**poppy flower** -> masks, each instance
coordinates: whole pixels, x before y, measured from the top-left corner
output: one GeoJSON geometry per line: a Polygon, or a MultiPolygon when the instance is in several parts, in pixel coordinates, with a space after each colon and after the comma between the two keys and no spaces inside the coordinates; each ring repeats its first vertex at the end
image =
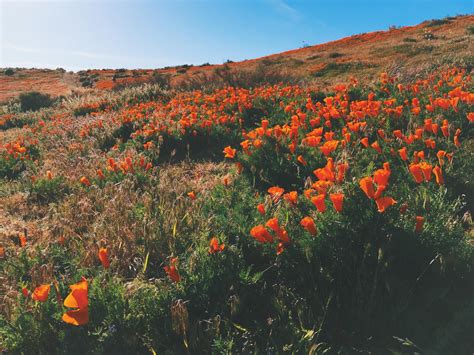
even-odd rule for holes
{"type": "Polygon", "coordinates": [[[188,192],[187,195],[191,200],[195,200],[196,198],[196,194],[192,191],[190,192],[188,192]]]}
{"type": "Polygon", "coordinates": [[[380,185],[384,186],[388,186],[389,180],[391,174],[390,170],[384,169],[379,169],[377,170],[376,170],[373,176],[373,179],[376,184],[380,186],[380,185]]]}
{"type": "Polygon", "coordinates": [[[417,164],[410,164],[409,169],[410,172],[415,180],[416,183],[420,183],[424,181],[424,177],[423,172],[419,165],[417,164]]]}
{"type": "Polygon", "coordinates": [[[339,143],[339,141],[337,140],[332,140],[325,142],[320,148],[321,152],[326,156],[327,156],[336,149],[339,143]]]}
{"type": "Polygon", "coordinates": [[[442,185],[444,184],[444,180],[442,172],[442,170],[439,166],[435,166],[435,168],[433,168],[433,172],[435,176],[436,180],[436,182],[438,185],[442,185]]]}
{"type": "Polygon", "coordinates": [[[316,196],[312,196],[311,201],[316,207],[319,212],[324,213],[326,210],[325,198],[325,194],[320,194],[316,196]]]}
{"type": "Polygon", "coordinates": [[[101,262],[103,267],[106,269],[108,269],[110,265],[109,257],[108,256],[108,252],[106,248],[100,248],[99,251],[98,256],[101,262]]]}
{"type": "Polygon", "coordinates": [[[101,169],[97,169],[97,170],[96,172],[99,177],[99,179],[103,180],[104,178],[105,180],[105,175],[103,173],[101,169]]]}
{"type": "Polygon", "coordinates": [[[89,320],[88,305],[89,304],[88,297],[88,283],[86,279],[82,277],[81,281],[77,283],[70,286],[71,291],[64,301],[64,306],[68,308],[75,308],[72,310],[70,310],[63,314],[62,319],[66,323],[77,326],[87,324],[89,320]]]}
{"type": "Polygon", "coordinates": [[[429,181],[431,180],[432,166],[429,164],[425,162],[421,162],[420,164],[419,162],[419,166],[422,171],[425,181],[429,181]]]}
{"type": "Polygon", "coordinates": [[[379,141],[376,141],[372,143],[371,146],[374,149],[380,154],[382,153],[382,150],[378,142],[379,141]]]}
{"type": "Polygon", "coordinates": [[[50,291],[50,284],[43,284],[45,285],[41,285],[36,288],[35,289],[32,294],[32,299],[36,301],[42,302],[46,302],[47,299],[50,291]]]}
{"type": "Polygon", "coordinates": [[[90,180],[86,177],[84,176],[79,179],[81,180],[79,180],[82,185],[86,186],[90,186],[91,184],[90,180]]]}
{"type": "Polygon", "coordinates": [[[396,201],[391,197],[381,197],[375,200],[378,210],[378,212],[382,213],[383,212],[389,207],[396,203],[396,201]]]}
{"type": "Polygon", "coordinates": [[[226,155],[223,157],[227,158],[232,159],[234,158],[236,153],[236,149],[232,149],[231,146],[228,146],[224,148],[223,153],[226,155]]]}
{"type": "Polygon", "coordinates": [[[336,169],[337,171],[336,176],[336,180],[339,184],[340,183],[344,180],[346,172],[349,167],[350,166],[346,163],[340,163],[342,164],[338,164],[336,169]]]}
{"type": "Polygon", "coordinates": [[[422,216],[416,216],[416,218],[415,231],[419,233],[422,232],[424,223],[424,217],[422,216]]]}
{"type": "Polygon", "coordinates": [[[27,243],[27,239],[25,235],[21,234],[19,236],[19,241],[20,247],[25,247],[27,243]]]}
{"type": "Polygon", "coordinates": [[[219,245],[218,239],[215,237],[213,237],[210,241],[210,245],[209,254],[214,254],[223,251],[225,247],[225,244],[221,244],[219,245]]]}
{"type": "Polygon", "coordinates": [[[165,266],[164,269],[168,276],[172,281],[177,283],[178,282],[181,280],[177,267],[176,267],[178,259],[176,258],[172,258],[169,266],[165,266]]]}
{"type": "Polygon", "coordinates": [[[2,246],[0,246],[0,258],[4,258],[5,254],[5,248],[2,246]]]}
{"type": "Polygon", "coordinates": [[[22,293],[25,298],[27,298],[29,296],[29,292],[27,288],[25,287],[22,288],[22,293]]]}
{"type": "Polygon", "coordinates": [[[400,156],[403,161],[407,161],[408,159],[407,153],[407,149],[408,148],[404,147],[400,149],[399,148],[398,152],[400,156]]]}
{"type": "Polygon", "coordinates": [[[313,219],[310,217],[305,217],[300,221],[300,225],[312,235],[314,236],[317,234],[317,230],[313,219]]]}
{"type": "Polygon", "coordinates": [[[369,141],[367,137],[365,137],[361,139],[360,142],[365,148],[368,148],[369,144],[369,141]]]}
{"type": "Polygon", "coordinates": [[[271,195],[272,199],[275,203],[279,201],[285,190],[284,189],[277,186],[272,186],[274,187],[271,187],[267,190],[270,195],[271,195]]]}
{"type": "Polygon", "coordinates": [[[449,135],[449,127],[448,125],[444,125],[444,123],[441,127],[441,131],[442,131],[444,137],[448,137],[449,135]]]}
{"type": "Polygon", "coordinates": [[[298,194],[296,191],[292,191],[283,195],[284,199],[293,205],[295,205],[297,204],[298,194]]]}
{"type": "Polygon", "coordinates": [[[250,230],[250,235],[259,242],[262,243],[269,243],[273,242],[273,238],[271,234],[267,231],[263,225],[258,225],[254,227],[250,230]]]}
{"type": "Polygon", "coordinates": [[[300,155],[297,157],[297,161],[301,163],[303,166],[307,166],[307,162],[306,161],[302,155],[300,155]]]}
{"type": "Polygon", "coordinates": [[[261,215],[265,215],[265,206],[262,204],[258,204],[257,206],[257,210],[261,215]]]}
{"type": "Polygon", "coordinates": [[[266,226],[273,230],[279,238],[284,244],[289,244],[291,241],[286,230],[285,230],[279,226],[279,223],[277,218],[272,218],[267,221],[266,226]]]}
{"type": "Polygon", "coordinates": [[[276,218],[271,218],[266,222],[266,226],[273,230],[274,232],[278,234],[282,231],[279,225],[278,219],[276,218]]]}
{"type": "Polygon", "coordinates": [[[343,204],[344,194],[342,193],[336,193],[334,194],[330,194],[330,199],[332,202],[335,209],[338,213],[342,212],[343,208],[343,204]]]}
{"type": "Polygon", "coordinates": [[[319,180],[312,184],[312,186],[315,190],[321,194],[326,194],[328,189],[332,184],[332,182],[328,181],[319,180]]]}
{"type": "Polygon", "coordinates": [[[51,171],[49,169],[47,172],[47,176],[48,180],[52,180],[53,176],[51,171]]]}
{"type": "Polygon", "coordinates": [[[375,193],[372,177],[364,177],[359,181],[359,185],[360,187],[369,199],[374,199],[375,193]]]}
{"type": "Polygon", "coordinates": [[[474,123],[474,112],[471,112],[467,114],[467,118],[470,123],[474,123]]]}
{"type": "Polygon", "coordinates": [[[440,150],[437,152],[437,156],[439,163],[439,165],[442,166],[444,165],[444,158],[446,155],[446,151],[442,150],[440,150]]]}

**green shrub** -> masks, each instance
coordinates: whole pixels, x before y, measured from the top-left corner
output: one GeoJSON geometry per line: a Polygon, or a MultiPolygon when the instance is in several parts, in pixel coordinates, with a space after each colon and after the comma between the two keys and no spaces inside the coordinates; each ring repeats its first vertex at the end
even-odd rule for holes
{"type": "Polygon", "coordinates": [[[54,101],[49,94],[41,94],[43,93],[33,91],[34,92],[29,92],[21,93],[19,97],[21,110],[24,112],[29,111],[36,111],[42,108],[52,107],[54,101]]]}
{"type": "Polygon", "coordinates": [[[30,198],[34,201],[40,204],[47,204],[58,200],[64,196],[70,190],[66,183],[65,178],[61,176],[57,176],[50,179],[46,178],[41,178],[32,183],[30,187],[30,198]]]}

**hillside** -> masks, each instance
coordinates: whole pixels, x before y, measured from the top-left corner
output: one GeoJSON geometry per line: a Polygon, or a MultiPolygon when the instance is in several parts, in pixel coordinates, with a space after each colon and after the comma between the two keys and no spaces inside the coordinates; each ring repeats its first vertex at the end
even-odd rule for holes
{"type": "MultiPolygon", "coordinates": [[[[378,73],[392,69],[426,67],[428,62],[432,65],[465,60],[472,63],[474,29],[474,15],[469,15],[424,22],[418,25],[356,35],[331,42],[271,55],[261,58],[226,64],[231,70],[250,70],[262,65],[274,71],[286,73],[318,85],[326,85],[336,81],[341,82],[348,81],[350,76],[356,76],[361,80],[368,82],[377,77],[378,73]]],[[[155,80],[157,76],[169,75],[172,85],[196,76],[209,75],[222,65],[184,66],[162,69],[149,69],[125,70],[115,69],[89,70],[76,73],[66,73],[59,70],[43,70],[25,69],[19,70],[12,76],[0,75],[0,103],[16,97],[22,92],[35,90],[57,96],[94,89],[103,90],[111,89],[119,85],[142,83],[155,80]]]]}
{"type": "Polygon", "coordinates": [[[354,36],[334,42],[224,66],[176,68],[153,71],[102,70],[74,73],[40,70],[18,70],[1,77],[13,90],[2,93],[13,98],[25,89],[66,96],[56,101],[39,94],[22,95],[22,102],[3,105],[0,115],[0,352],[16,354],[304,354],[470,354],[474,348],[474,222],[474,126],[474,94],[472,58],[472,15],[395,30],[354,36]]]}

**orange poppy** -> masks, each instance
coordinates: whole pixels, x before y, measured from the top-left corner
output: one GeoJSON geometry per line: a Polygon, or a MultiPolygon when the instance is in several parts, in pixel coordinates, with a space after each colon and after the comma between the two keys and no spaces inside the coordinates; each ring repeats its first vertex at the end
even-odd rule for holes
{"type": "Polygon", "coordinates": [[[265,215],[265,206],[262,204],[258,204],[257,206],[257,210],[261,215],[265,215]]]}
{"type": "Polygon", "coordinates": [[[307,162],[306,161],[302,155],[300,155],[297,157],[297,161],[301,163],[303,166],[307,166],[307,162]]]}
{"type": "Polygon", "coordinates": [[[236,153],[236,149],[232,149],[231,146],[228,146],[224,148],[223,153],[226,155],[223,157],[227,158],[232,159],[234,158],[236,153]]]}
{"type": "Polygon", "coordinates": [[[439,166],[435,166],[435,168],[433,168],[433,172],[435,176],[436,180],[436,182],[438,185],[442,185],[444,184],[444,180],[442,172],[442,170],[439,166]]]}
{"type": "Polygon", "coordinates": [[[437,156],[439,163],[439,165],[442,166],[444,165],[444,158],[446,155],[446,151],[442,150],[440,150],[437,152],[437,156]]]}
{"type": "Polygon", "coordinates": [[[285,190],[284,189],[277,186],[273,186],[275,187],[271,187],[267,190],[268,192],[271,196],[274,202],[278,202],[285,190]]]}
{"type": "Polygon", "coordinates": [[[389,207],[396,203],[398,201],[396,201],[391,197],[382,197],[375,200],[376,203],[378,208],[378,212],[382,213],[383,212],[389,207]]]}
{"type": "Polygon", "coordinates": [[[278,234],[282,231],[279,225],[278,219],[276,218],[271,218],[266,222],[266,226],[273,230],[274,232],[278,234]]]}
{"type": "Polygon", "coordinates": [[[2,246],[0,246],[0,258],[4,258],[5,254],[5,248],[2,246]]]}
{"type": "Polygon", "coordinates": [[[50,291],[50,284],[43,284],[45,285],[41,285],[36,288],[35,289],[32,294],[32,299],[41,302],[46,302],[47,299],[50,291]]]}
{"type": "Polygon", "coordinates": [[[176,258],[172,258],[169,266],[165,266],[164,269],[168,276],[172,281],[177,283],[178,282],[181,280],[177,267],[176,267],[178,259],[176,258]]]}
{"type": "Polygon", "coordinates": [[[196,198],[196,194],[192,191],[190,192],[188,192],[187,195],[191,200],[195,200],[196,198]]]}
{"type": "Polygon", "coordinates": [[[379,141],[376,141],[372,143],[371,146],[374,149],[380,154],[382,153],[382,150],[378,142],[379,141]]]}
{"type": "Polygon", "coordinates": [[[279,226],[279,223],[277,218],[272,218],[267,221],[266,226],[273,230],[284,244],[287,244],[291,242],[286,231],[287,230],[285,230],[279,226]]]}
{"type": "Polygon", "coordinates": [[[79,182],[85,186],[90,186],[91,184],[90,180],[86,177],[84,176],[82,177],[81,177],[79,181],[81,181],[79,182]]]}
{"type": "Polygon", "coordinates": [[[82,277],[81,281],[77,283],[70,286],[71,291],[64,301],[64,306],[68,308],[75,308],[74,310],[70,310],[63,314],[62,319],[65,322],[76,326],[81,325],[87,324],[89,320],[88,305],[88,283],[86,279],[82,277]]]}
{"type": "Polygon", "coordinates": [[[373,178],[375,183],[377,183],[377,185],[388,186],[389,179],[391,174],[390,170],[388,170],[384,168],[385,169],[379,169],[375,171],[373,178]]]}
{"type": "Polygon", "coordinates": [[[295,205],[297,204],[298,194],[296,191],[292,191],[283,195],[284,199],[293,205],[295,205]]]}
{"type": "Polygon", "coordinates": [[[419,233],[423,230],[424,221],[424,217],[422,216],[416,216],[416,220],[415,231],[419,233]]]}
{"type": "Polygon", "coordinates": [[[225,247],[225,244],[221,244],[219,245],[218,239],[215,237],[213,237],[210,241],[210,245],[209,254],[214,254],[223,251],[225,247]]]}
{"type": "Polygon", "coordinates": [[[336,211],[336,212],[340,213],[343,209],[343,205],[344,195],[343,193],[333,193],[335,194],[330,194],[330,198],[336,211]]]}
{"type": "Polygon", "coordinates": [[[408,159],[407,152],[407,148],[405,147],[402,148],[398,150],[400,156],[403,161],[409,160],[408,159]]]}
{"type": "Polygon", "coordinates": [[[105,175],[103,173],[101,169],[97,169],[97,171],[96,171],[98,176],[100,177],[98,178],[102,180],[105,179],[105,175]]]}
{"type": "Polygon", "coordinates": [[[419,165],[417,164],[410,164],[409,169],[409,170],[416,182],[416,183],[420,183],[424,181],[424,177],[423,172],[419,165]]]}
{"type": "Polygon", "coordinates": [[[99,251],[98,255],[103,267],[106,269],[108,269],[110,265],[109,257],[108,256],[108,252],[106,248],[100,248],[99,251]]]}
{"type": "Polygon", "coordinates": [[[312,235],[314,235],[313,236],[317,234],[317,230],[313,219],[310,217],[305,217],[300,221],[300,225],[312,235]]]}
{"type": "Polygon", "coordinates": [[[337,140],[332,140],[325,142],[320,148],[321,152],[326,156],[327,156],[336,149],[339,143],[339,141],[337,140]]]}
{"type": "Polygon", "coordinates": [[[420,164],[419,162],[419,167],[421,168],[425,181],[429,181],[431,180],[432,166],[429,164],[425,162],[421,162],[420,164]]]}
{"type": "Polygon", "coordinates": [[[19,241],[20,247],[25,247],[27,243],[27,239],[25,235],[21,234],[19,236],[19,241]]]}
{"type": "Polygon", "coordinates": [[[320,194],[316,196],[312,196],[311,201],[316,207],[319,212],[324,213],[326,210],[325,198],[325,194],[320,194]]]}
{"type": "Polygon", "coordinates": [[[312,187],[321,194],[326,194],[326,193],[328,189],[332,184],[332,182],[328,181],[319,180],[312,184],[312,187]]]}
{"type": "Polygon", "coordinates": [[[273,242],[273,238],[271,234],[267,231],[263,225],[258,225],[254,227],[250,230],[250,235],[259,242],[262,243],[269,243],[273,242]]]}
{"type": "Polygon", "coordinates": [[[373,182],[373,179],[370,177],[363,177],[359,182],[360,187],[369,199],[374,199],[375,193],[373,182]]]}
{"type": "Polygon", "coordinates": [[[367,137],[365,137],[360,140],[360,141],[362,145],[366,148],[368,148],[369,144],[369,141],[367,137]]]}
{"type": "Polygon", "coordinates": [[[25,298],[27,298],[29,296],[29,292],[27,288],[25,287],[22,288],[22,293],[25,298]]]}

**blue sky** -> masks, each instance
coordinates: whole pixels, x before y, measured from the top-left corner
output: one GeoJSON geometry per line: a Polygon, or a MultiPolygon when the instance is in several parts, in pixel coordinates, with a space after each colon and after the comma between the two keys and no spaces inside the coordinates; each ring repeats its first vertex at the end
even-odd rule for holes
{"type": "Polygon", "coordinates": [[[152,68],[184,64],[221,63],[228,59],[236,61],[258,57],[300,47],[304,44],[317,44],[354,34],[387,29],[391,25],[413,25],[425,20],[459,14],[472,14],[474,10],[474,0],[315,0],[311,1],[285,0],[124,0],[52,0],[48,1],[0,0],[1,31],[0,36],[0,67],[24,67],[53,68],[62,67],[68,70],[77,70],[91,68],[152,68]]]}

